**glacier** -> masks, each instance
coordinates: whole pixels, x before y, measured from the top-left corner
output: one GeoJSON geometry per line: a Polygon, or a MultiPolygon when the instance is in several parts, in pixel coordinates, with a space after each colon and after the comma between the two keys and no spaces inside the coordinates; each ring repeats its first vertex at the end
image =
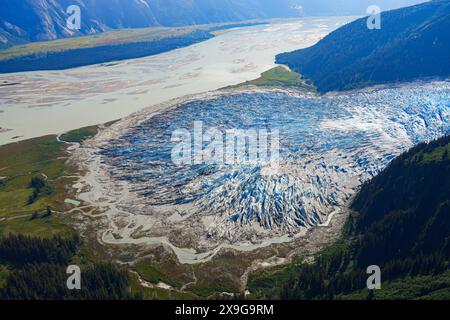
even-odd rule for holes
{"type": "Polygon", "coordinates": [[[330,94],[319,97],[289,89],[255,89],[220,91],[206,97],[190,98],[158,113],[140,114],[138,120],[125,129],[116,132],[97,145],[96,154],[113,185],[126,186],[129,196],[118,200],[118,207],[137,218],[128,224],[127,235],[134,238],[157,235],[162,236],[176,230],[191,230],[196,242],[203,245],[225,241],[230,243],[249,242],[288,235],[293,236],[303,231],[328,223],[334,213],[345,210],[360,185],[381,171],[397,156],[417,143],[431,140],[450,133],[450,85],[447,81],[374,88],[340,94],[330,94]],[[263,174],[264,166],[212,164],[175,166],[170,155],[175,144],[170,140],[172,132],[181,128],[192,131],[194,121],[203,121],[205,128],[238,129],[265,128],[278,129],[280,133],[280,169],[270,174],[263,174]],[[147,225],[138,225],[145,220],[147,225]]]}

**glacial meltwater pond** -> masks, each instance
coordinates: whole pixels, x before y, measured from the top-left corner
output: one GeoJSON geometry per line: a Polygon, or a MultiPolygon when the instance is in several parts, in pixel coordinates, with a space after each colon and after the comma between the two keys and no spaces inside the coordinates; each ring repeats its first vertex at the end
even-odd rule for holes
{"type": "MultiPolygon", "coordinates": [[[[375,88],[343,94],[317,97],[293,90],[271,89],[248,89],[211,93],[188,99],[158,113],[143,112],[109,128],[93,142],[86,163],[90,163],[90,174],[87,182],[94,188],[82,196],[83,200],[104,204],[111,224],[109,230],[103,230],[103,241],[110,243],[161,243],[170,244],[181,239],[190,239],[196,247],[214,251],[226,244],[235,248],[242,244],[243,250],[266,243],[282,242],[311,228],[328,224],[333,214],[345,208],[350,198],[361,184],[382,170],[395,157],[417,143],[434,139],[450,132],[450,84],[446,82],[417,83],[395,87],[375,88]],[[182,130],[193,132],[195,123],[201,123],[203,132],[213,128],[223,132],[230,129],[279,131],[279,167],[265,172],[266,166],[256,163],[235,164],[213,163],[175,165],[173,159],[173,151],[179,141],[173,141],[173,133],[182,130]]],[[[199,256],[191,253],[191,260],[211,256],[211,252],[199,256]]],[[[186,261],[187,252],[180,251],[186,261]]],[[[208,145],[203,141],[200,146],[204,148],[208,145]]]]}

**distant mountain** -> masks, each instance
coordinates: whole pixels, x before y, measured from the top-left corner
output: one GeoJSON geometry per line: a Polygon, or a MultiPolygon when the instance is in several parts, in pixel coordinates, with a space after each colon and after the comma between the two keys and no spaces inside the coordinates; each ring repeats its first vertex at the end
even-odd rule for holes
{"type": "Polygon", "coordinates": [[[373,298],[384,299],[410,299],[419,298],[450,299],[450,135],[428,144],[423,143],[397,158],[381,173],[363,186],[352,206],[353,211],[346,225],[342,241],[323,252],[313,265],[306,264],[299,269],[296,277],[285,286],[282,296],[287,299],[373,298]],[[372,265],[380,266],[382,279],[382,289],[370,294],[366,289],[366,268],[372,265]]]}
{"type": "MultiPolygon", "coordinates": [[[[119,28],[135,28],[155,26],[177,26],[258,19],[286,17],[296,17],[308,15],[364,14],[371,0],[13,0],[5,0],[0,2],[0,46],[6,46],[23,42],[49,40],[77,35],[91,34],[119,28]],[[66,9],[73,4],[80,6],[82,18],[81,30],[75,33],[67,28],[66,23],[67,16],[66,9]]],[[[422,0],[380,0],[381,7],[385,9],[420,2],[422,0]]]]}
{"type": "Polygon", "coordinates": [[[381,17],[382,29],[368,30],[366,18],[360,19],[337,30],[312,47],[290,53],[281,54],[277,58],[278,63],[287,65],[312,81],[321,92],[344,90],[378,84],[412,80],[425,77],[450,77],[450,0],[436,0],[427,3],[383,13],[381,17]]]}

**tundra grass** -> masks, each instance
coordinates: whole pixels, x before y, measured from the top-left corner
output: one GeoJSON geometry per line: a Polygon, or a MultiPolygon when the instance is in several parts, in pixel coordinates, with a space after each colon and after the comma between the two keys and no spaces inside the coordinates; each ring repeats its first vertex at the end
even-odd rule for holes
{"type": "Polygon", "coordinates": [[[260,87],[294,87],[299,89],[303,89],[312,92],[317,92],[314,86],[310,84],[297,73],[289,70],[283,66],[278,66],[261,74],[260,78],[254,80],[248,81],[238,85],[229,87],[230,88],[237,88],[245,86],[252,85],[260,87]]]}
{"type": "Polygon", "coordinates": [[[2,288],[6,283],[7,278],[9,274],[9,272],[6,266],[0,265],[0,288],[2,288]]]}

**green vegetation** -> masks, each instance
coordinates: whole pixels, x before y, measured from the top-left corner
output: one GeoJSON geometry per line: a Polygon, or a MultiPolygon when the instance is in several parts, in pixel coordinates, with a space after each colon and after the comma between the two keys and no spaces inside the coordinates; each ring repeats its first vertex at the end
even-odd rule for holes
{"type": "Polygon", "coordinates": [[[87,139],[92,137],[96,135],[98,131],[98,126],[92,126],[84,128],[77,130],[71,131],[61,135],[60,140],[65,142],[72,143],[80,143],[87,139]]]}
{"type": "Polygon", "coordinates": [[[115,44],[77,49],[56,51],[48,52],[44,54],[40,53],[35,53],[4,60],[0,60],[0,73],[6,73],[43,70],[61,70],[96,64],[105,64],[114,61],[119,61],[144,57],[158,54],[190,45],[215,37],[207,31],[199,29],[186,34],[160,38],[155,40],[140,42],[132,42],[124,44],[115,44]]]}
{"type": "Polygon", "coordinates": [[[108,127],[112,125],[118,121],[119,120],[115,120],[106,123],[103,125],[96,125],[70,131],[61,135],[60,138],[61,141],[71,143],[81,143],[87,139],[94,137],[98,132],[101,127],[108,127]]]}
{"type": "Polygon", "coordinates": [[[52,237],[53,235],[64,234],[70,235],[74,231],[65,223],[63,218],[56,215],[48,217],[43,217],[36,219],[31,219],[32,214],[23,217],[21,216],[13,218],[9,218],[0,222],[0,234],[20,234],[36,236],[48,237],[52,237]]]}
{"type": "Polygon", "coordinates": [[[232,287],[229,285],[230,281],[223,281],[222,282],[220,278],[216,282],[212,282],[205,285],[205,284],[200,283],[193,287],[191,290],[195,295],[197,295],[203,299],[207,298],[216,294],[226,292],[226,293],[235,292],[237,291],[235,287],[232,287]]]}
{"type": "Polygon", "coordinates": [[[0,265],[0,290],[6,283],[7,279],[9,275],[9,272],[6,266],[0,265]]]}
{"type": "Polygon", "coordinates": [[[0,299],[108,299],[135,298],[129,292],[130,281],[128,272],[111,265],[102,265],[98,257],[94,260],[89,248],[82,244],[78,235],[67,223],[67,217],[60,214],[53,214],[49,206],[62,209],[67,190],[64,186],[66,181],[63,175],[73,173],[73,169],[67,167],[64,163],[66,159],[65,144],[57,141],[55,136],[48,136],[0,147],[0,166],[2,176],[6,176],[0,187],[0,289],[0,299]],[[82,281],[84,285],[82,292],[69,292],[65,286],[67,277],[65,269],[71,261],[83,263],[82,281]],[[29,205],[28,199],[37,189],[39,196],[29,205]],[[42,191],[51,185],[54,192],[49,194],[42,191]]]}
{"type": "MultiPolygon", "coordinates": [[[[191,299],[211,299],[228,297],[234,293],[238,293],[242,291],[242,276],[248,269],[256,258],[261,256],[261,254],[255,253],[245,255],[234,252],[223,252],[208,262],[196,265],[190,265],[180,264],[175,255],[161,248],[158,248],[151,251],[149,255],[145,254],[146,258],[131,266],[140,276],[145,281],[155,285],[161,282],[170,285],[174,290],[166,290],[165,295],[171,294],[172,299],[180,295],[183,287],[182,298],[191,299]]],[[[155,290],[161,292],[160,288],[145,288],[144,297],[155,295],[155,290]]],[[[266,256],[272,256],[274,252],[269,252],[266,256]]],[[[139,256],[145,255],[140,251],[139,256]]],[[[160,295],[158,292],[158,299],[160,295]]]]}
{"type": "MultiPolygon", "coordinates": [[[[373,298],[379,300],[393,300],[401,298],[406,300],[419,299],[426,300],[431,299],[438,300],[449,299],[450,295],[450,270],[441,274],[411,277],[407,277],[397,280],[391,281],[382,285],[382,290],[375,290],[373,298]]],[[[368,289],[365,289],[351,294],[338,296],[337,299],[348,300],[365,300],[369,295],[368,289]]]]}
{"type": "Polygon", "coordinates": [[[450,145],[448,145],[444,146],[438,147],[432,150],[426,150],[418,152],[415,156],[411,158],[406,160],[406,164],[412,165],[411,164],[417,163],[421,165],[427,165],[434,162],[442,162],[447,161],[450,159],[449,155],[450,151],[450,145]]]}
{"type": "Polygon", "coordinates": [[[0,51],[0,60],[7,60],[20,57],[38,54],[44,55],[53,52],[67,51],[76,49],[89,48],[114,44],[124,44],[137,42],[150,41],[178,35],[183,35],[190,32],[194,29],[189,27],[183,28],[156,28],[130,29],[111,31],[89,36],[85,36],[73,38],[69,38],[50,41],[35,42],[22,45],[17,45],[0,51]]]}
{"type": "Polygon", "coordinates": [[[168,290],[160,288],[152,288],[141,286],[138,281],[137,276],[133,276],[131,284],[131,291],[136,295],[141,297],[146,300],[197,300],[198,296],[188,292],[183,292],[171,290],[168,290]]]}
{"type": "Polygon", "coordinates": [[[65,149],[67,145],[57,141],[55,136],[47,136],[0,147],[0,173],[5,178],[0,185],[0,289],[0,297],[4,299],[41,299],[130,298],[128,273],[113,266],[105,266],[97,261],[101,258],[92,259],[91,249],[82,243],[78,235],[67,223],[68,217],[57,213],[53,214],[53,208],[63,211],[68,190],[65,185],[73,181],[64,176],[75,174],[75,169],[68,167],[65,163],[67,156],[65,149]],[[68,292],[65,286],[67,277],[65,269],[70,262],[83,262],[82,280],[86,289],[80,293],[68,292]],[[34,193],[33,201],[28,201],[34,193]]]}
{"type": "Polygon", "coordinates": [[[230,251],[226,251],[217,256],[212,260],[208,262],[194,266],[195,273],[197,277],[197,280],[194,285],[190,287],[190,291],[194,292],[195,294],[204,298],[210,298],[215,296],[219,293],[227,293],[229,294],[242,292],[240,276],[246,272],[256,257],[255,255],[251,256],[250,254],[245,255],[230,251]]]}
{"type": "MultiPolygon", "coordinates": [[[[255,271],[249,275],[248,287],[254,298],[317,299],[441,299],[450,297],[449,253],[450,215],[450,161],[449,157],[450,141],[449,137],[427,144],[422,144],[394,160],[386,170],[363,186],[355,201],[341,241],[323,250],[312,265],[299,258],[289,265],[255,271]],[[370,264],[379,264],[382,270],[383,288],[372,295],[365,289],[367,276],[364,269],[370,264]]],[[[216,297],[219,292],[238,292],[242,290],[240,277],[251,264],[252,259],[228,251],[209,263],[193,266],[181,265],[162,252],[133,266],[143,279],[154,284],[164,282],[177,289],[169,290],[141,286],[136,275],[130,275],[126,270],[113,265],[104,265],[100,249],[87,242],[81,242],[75,231],[67,223],[69,218],[62,214],[65,210],[64,201],[71,191],[65,186],[74,181],[66,176],[76,174],[76,170],[65,165],[67,144],[57,141],[54,135],[0,147],[0,174],[3,178],[0,185],[0,289],[1,295],[7,298],[54,299],[132,299],[136,298],[155,299],[191,299],[216,297]],[[69,263],[79,264],[83,270],[83,282],[89,290],[76,294],[65,289],[65,267],[69,263]],[[190,292],[180,292],[182,285],[188,283],[190,292]],[[36,189],[38,195],[31,204],[28,200],[36,189]],[[52,193],[43,192],[48,186],[52,193]]],[[[62,138],[72,142],[80,142],[98,132],[97,126],[72,131],[62,138]]]]}
{"type": "Polygon", "coordinates": [[[107,46],[116,45],[124,45],[132,43],[136,43],[149,42],[186,35],[197,30],[206,31],[216,34],[232,28],[261,24],[263,22],[249,21],[246,23],[227,23],[203,25],[191,26],[174,28],[166,27],[154,27],[130,29],[114,30],[93,35],[47,41],[35,42],[13,46],[0,51],[0,61],[13,59],[26,56],[41,55],[45,55],[50,53],[107,46]]]}
{"type": "Polygon", "coordinates": [[[289,70],[283,66],[279,66],[262,73],[260,78],[240,84],[235,86],[231,86],[230,88],[235,88],[250,85],[265,87],[271,86],[286,87],[294,87],[299,89],[303,89],[307,91],[315,92],[315,88],[311,85],[297,73],[289,70]]]}
{"type": "Polygon", "coordinates": [[[51,196],[53,191],[52,190],[45,179],[39,176],[35,176],[37,177],[32,178],[29,187],[33,189],[33,193],[29,196],[27,204],[30,205],[34,203],[40,196],[51,196]]]}
{"type": "Polygon", "coordinates": [[[11,235],[0,238],[0,251],[1,263],[8,266],[8,273],[3,266],[2,285],[0,291],[0,299],[126,299],[135,298],[128,292],[131,281],[128,271],[119,269],[115,266],[99,263],[81,266],[83,269],[81,275],[82,287],[81,291],[69,291],[66,286],[67,279],[66,268],[78,251],[81,244],[81,240],[78,235],[67,237],[56,236],[52,238],[42,238],[11,235]]]}

